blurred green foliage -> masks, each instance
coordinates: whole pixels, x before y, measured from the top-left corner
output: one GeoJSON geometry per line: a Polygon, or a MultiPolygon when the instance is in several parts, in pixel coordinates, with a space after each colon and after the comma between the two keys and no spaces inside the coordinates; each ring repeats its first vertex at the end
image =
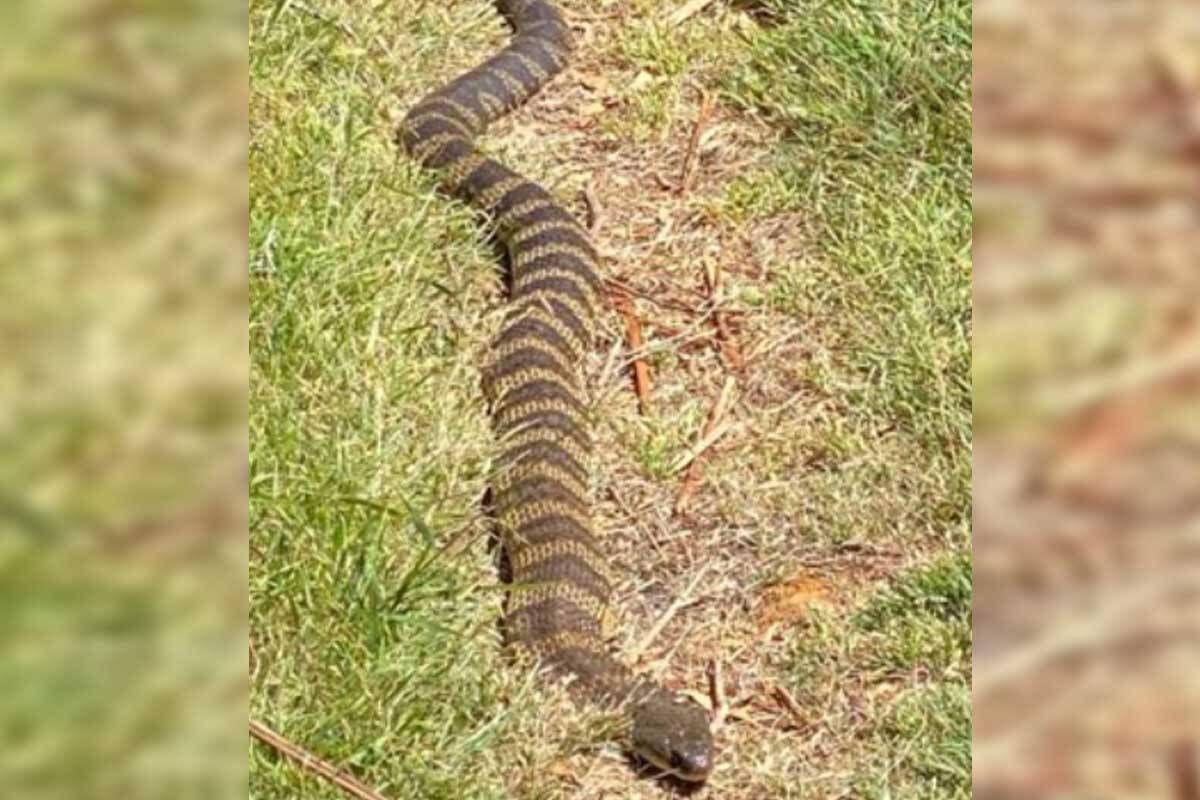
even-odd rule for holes
{"type": "Polygon", "coordinates": [[[244,791],[245,628],[246,218],[246,96],[245,9],[228,3],[53,1],[4,3],[0,22],[0,333],[6,345],[0,372],[0,663],[8,690],[0,707],[0,765],[10,797],[203,797],[244,791]]]}

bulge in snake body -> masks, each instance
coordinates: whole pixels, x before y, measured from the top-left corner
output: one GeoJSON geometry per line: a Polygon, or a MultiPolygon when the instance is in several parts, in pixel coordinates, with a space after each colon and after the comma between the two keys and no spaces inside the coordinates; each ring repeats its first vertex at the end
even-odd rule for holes
{"type": "Polygon", "coordinates": [[[482,376],[500,448],[499,473],[493,485],[496,517],[512,572],[505,620],[509,640],[569,677],[589,700],[628,709],[630,747],[658,768],[688,780],[704,780],[712,766],[712,744],[705,712],[696,705],[636,675],[606,651],[599,622],[612,595],[612,574],[591,524],[587,485],[591,443],[578,365],[591,346],[600,283],[597,254],[583,228],[544,189],[479,151],[472,141],[490,122],[520,105],[564,67],[571,47],[570,33],[558,11],[546,0],[498,0],[497,5],[517,34],[506,48],[419,102],[406,117],[398,135],[402,147],[425,167],[439,171],[443,186],[487,214],[508,250],[511,269],[509,310],[482,376]]]}

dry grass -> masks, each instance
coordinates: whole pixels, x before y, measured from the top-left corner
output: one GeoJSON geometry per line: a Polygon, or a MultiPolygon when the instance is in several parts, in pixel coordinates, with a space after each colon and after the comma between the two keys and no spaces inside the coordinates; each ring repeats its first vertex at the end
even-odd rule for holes
{"type": "MultiPolygon", "coordinates": [[[[710,666],[719,662],[726,705],[719,769],[699,796],[743,798],[871,796],[965,797],[969,791],[969,195],[968,6],[949,2],[920,20],[894,4],[711,4],[673,25],[670,17],[686,3],[564,2],[580,41],[574,64],[548,90],[488,134],[487,147],[583,211],[585,187],[603,211],[597,236],[609,279],[629,292],[647,342],[628,353],[621,314],[609,314],[589,365],[599,454],[595,472],[596,517],[622,576],[618,646],[628,653],[673,603],[678,609],[640,655],[639,666],[710,704],[710,666]],[[729,402],[685,514],[673,514],[687,460],[730,378],[729,402]],[[653,412],[640,415],[628,368],[639,357],[653,370],[653,412]],[[690,146],[705,97],[712,112],[690,146]]],[[[636,777],[605,737],[605,718],[576,712],[504,667],[492,632],[500,600],[476,502],[486,483],[491,449],[475,371],[501,307],[492,258],[469,211],[442,197],[389,147],[389,128],[415,99],[505,39],[488,2],[459,3],[445,10],[408,2],[372,9],[333,2],[252,4],[252,246],[262,267],[254,282],[252,629],[263,664],[251,706],[274,727],[396,797],[663,797],[671,788],[636,777]]],[[[254,754],[251,792],[260,797],[322,792],[285,765],[254,754]]]]}

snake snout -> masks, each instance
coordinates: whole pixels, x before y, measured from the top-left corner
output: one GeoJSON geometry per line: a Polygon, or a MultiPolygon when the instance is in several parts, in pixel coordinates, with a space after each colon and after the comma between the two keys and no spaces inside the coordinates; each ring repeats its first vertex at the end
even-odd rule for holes
{"type": "Polygon", "coordinates": [[[633,745],[635,752],[656,768],[687,781],[697,782],[705,780],[711,771],[713,762],[713,743],[706,712],[695,703],[660,691],[639,706],[634,714],[633,745]]]}
{"type": "Polygon", "coordinates": [[[661,743],[653,747],[641,747],[637,749],[638,754],[649,764],[660,771],[685,781],[698,782],[706,780],[712,768],[713,760],[711,742],[706,736],[697,736],[691,739],[677,739],[669,743],[661,743]]]}
{"type": "Polygon", "coordinates": [[[704,781],[708,776],[712,767],[711,741],[702,743],[696,743],[692,749],[678,749],[672,755],[672,767],[671,772],[679,778],[689,781],[704,781]]]}

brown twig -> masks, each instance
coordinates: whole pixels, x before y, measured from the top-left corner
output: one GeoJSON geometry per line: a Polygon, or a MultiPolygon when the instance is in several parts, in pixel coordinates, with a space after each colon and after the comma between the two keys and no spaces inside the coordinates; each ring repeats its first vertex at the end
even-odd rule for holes
{"type": "Polygon", "coordinates": [[[720,659],[714,659],[710,664],[709,674],[710,684],[710,695],[712,703],[713,715],[710,728],[715,735],[723,727],[729,711],[729,705],[723,684],[722,665],[720,659]]]}
{"type": "Polygon", "coordinates": [[[674,183],[665,177],[657,169],[652,169],[649,173],[650,177],[653,179],[660,189],[674,192],[679,190],[679,186],[674,183]]]}
{"type": "Polygon", "coordinates": [[[722,276],[720,266],[715,264],[705,269],[705,282],[713,310],[713,319],[717,335],[720,354],[728,367],[735,372],[741,372],[745,367],[745,360],[738,349],[729,325],[728,315],[719,307],[722,276]]]}
{"type": "Polygon", "coordinates": [[[388,800],[383,796],[351,776],[339,771],[336,767],[286,739],[263,724],[250,718],[249,723],[249,734],[278,752],[294,760],[301,768],[315,773],[360,800],[388,800]]]}
{"type": "Polygon", "coordinates": [[[1177,800],[1200,800],[1200,770],[1197,763],[1197,751],[1194,740],[1182,740],[1176,744],[1171,758],[1175,792],[1177,800]]]}
{"type": "Polygon", "coordinates": [[[804,729],[809,725],[803,709],[799,703],[785,687],[781,686],[777,686],[774,692],[775,696],[795,720],[800,729],[804,729]]]}
{"type": "Polygon", "coordinates": [[[677,517],[686,511],[688,502],[697,489],[703,472],[702,465],[702,457],[715,441],[728,430],[728,426],[721,425],[730,405],[736,383],[731,376],[726,382],[707,418],[700,435],[697,444],[689,454],[688,460],[680,466],[687,468],[679,488],[674,506],[674,513],[677,517]]]}
{"type": "Polygon", "coordinates": [[[684,195],[689,191],[693,181],[701,137],[712,111],[712,104],[710,96],[706,92],[702,97],[700,109],[692,129],[677,189],[677,194],[684,195]]]}
{"type": "Polygon", "coordinates": [[[590,234],[594,234],[600,229],[603,219],[604,209],[595,192],[594,183],[590,183],[583,188],[583,196],[587,210],[587,228],[590,234]]]}
{"type": "Polygon", "coordinates": [[[645,416],[649,414],[652,388],[649,368],[645,361],[637,354],[644,345],[641,326],[636,316],[629,294],[622,290],[612,292],[613,303],[624,319],[627,343],[634,356],[632,364],[634,387],[638,400],[640,413],[645,416]]]}

